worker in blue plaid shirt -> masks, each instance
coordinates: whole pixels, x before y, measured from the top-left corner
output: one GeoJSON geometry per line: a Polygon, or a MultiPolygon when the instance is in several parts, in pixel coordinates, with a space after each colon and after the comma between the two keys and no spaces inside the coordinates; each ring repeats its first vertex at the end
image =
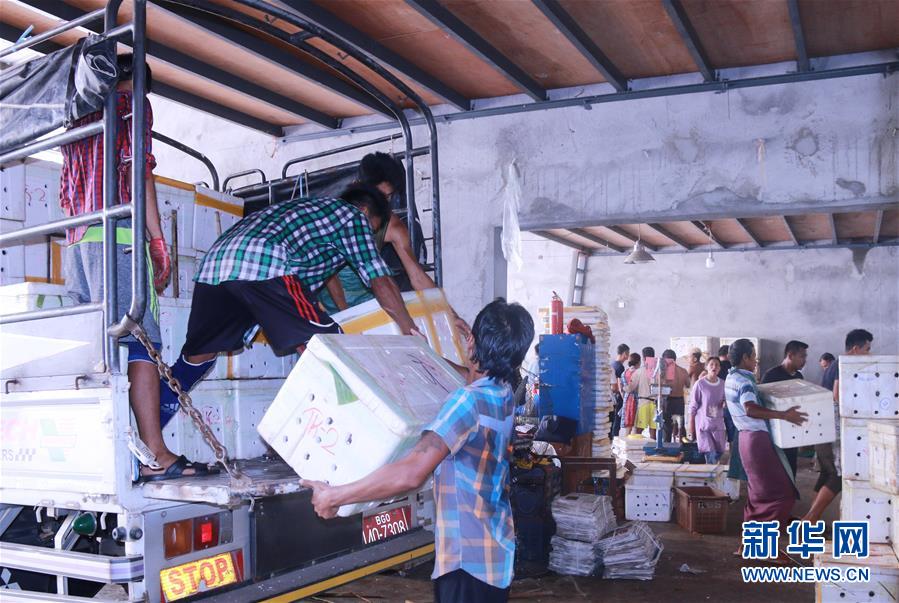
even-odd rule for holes
{"type": "MultiPolygon", "coordinates": [[[[308,340],[317,333],[340,333],[340,327],[317,305],[316,298],[325,281],[347,264],[353,269],[404,334],[417,333],[389,267],[380,257],[372,233],[391,217],[386,197],[378,189],[364,185],[352,185],[340,198],[296,199],[270,206],[241,220],[218,238],[201,262],[196,278],[185,343],[172,371],[187,392],[212,368],[218,354],[243,349],[245,334],[259,324],[275,353],[280,356],[303,351],[308,340]]],[[[163,470],[145,471],[141,481],[152,481],[194,474],[202,470],[182,456],[163,470]]],[[[161,386],[161,422],[163,426],[178,411],[179,403],[174,393],[164,381],[161,386]]]]}
{"type": "Polygon", "coordinates": [[[418,443],[406,456],[351,484],[331,486],[322,482],[304,480],[302,485],[314,489],[312,501],[317,514],[326,519],[334,517],[341,506],[359,502],[388,500],[419,489],[433,473],[436,508],[434,585],[436,602],[494,603],[507,601],[513,574],[515,539],[509,493],[509,459],[513,425],[513,395],[510,383],[521,364],[534,335],[534,321],[523,307],[498,299],[485,307],[477,317],[467,342],[471,367],[465,373],[467,384],[450,394],[437,416],[425,429],[418,443]]]}

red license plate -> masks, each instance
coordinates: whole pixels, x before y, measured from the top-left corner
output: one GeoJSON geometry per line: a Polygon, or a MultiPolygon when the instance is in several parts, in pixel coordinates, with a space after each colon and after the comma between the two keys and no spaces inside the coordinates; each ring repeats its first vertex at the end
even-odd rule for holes
{"type": "Polygon", "coordinates": [[[411,506],[407,505],[402,507],[397,508],[363,518],[363,542],[367,544],[390,538],[410,530],[411,514],[411,506]]]}

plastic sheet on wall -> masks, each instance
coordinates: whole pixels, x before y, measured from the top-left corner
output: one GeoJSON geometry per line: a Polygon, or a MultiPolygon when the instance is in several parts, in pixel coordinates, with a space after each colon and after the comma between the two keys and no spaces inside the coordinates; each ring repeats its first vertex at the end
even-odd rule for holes
{"type": "Polygon", "coordinates": [[[519,172],[514,159],[506,169],[503,188],[500,194],[503,202],[503,227],[501,239],[503,253],[507,262],[513,266],[516,272],[520,272],[523,262],[521,251],[521,234],[518,216],[522,191],[519,172]]]}

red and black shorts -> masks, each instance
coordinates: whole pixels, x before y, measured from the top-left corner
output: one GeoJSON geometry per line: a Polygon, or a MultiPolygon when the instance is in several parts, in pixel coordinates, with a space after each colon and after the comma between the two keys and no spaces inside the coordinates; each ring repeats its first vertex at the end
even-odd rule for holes
{"type": "Polygon", "coordinates": [[[293,354],[298,346],[306,344],[314,334],[340,333],[340,327],[310,299],[313,299],[295,276],[286,276],[262,281],[228,281],[215,285],[195,283],[185,343],[181,353],[188,356],[201,354],[236,351],[244,347],[244,334],[258,323],[277,356],[293,354]]]}

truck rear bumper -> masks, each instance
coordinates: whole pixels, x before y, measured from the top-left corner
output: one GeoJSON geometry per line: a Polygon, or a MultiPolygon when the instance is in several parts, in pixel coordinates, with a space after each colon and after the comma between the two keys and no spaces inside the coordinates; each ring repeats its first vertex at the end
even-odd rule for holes
{"type": "Polygon", "coordinates": [[[297,601],[374,574],[431,556],[434,551],[434,538],[432,533],[421,528],[387,541],[307,567],[285,573],[272,578],[219,593],[212,593],[202,600],[226,603],[243,603],[249,600],[276,603],[297,601]]]}
{"type": "Polygon", "coordinates": [[[7,567],[104,583],[127,583],[142,579],[144,574],[144,562],[142,556],[110,556],[59,550],[37,546],[1,542],[0,547],[0,557],[4,567],[7,567]]]}

